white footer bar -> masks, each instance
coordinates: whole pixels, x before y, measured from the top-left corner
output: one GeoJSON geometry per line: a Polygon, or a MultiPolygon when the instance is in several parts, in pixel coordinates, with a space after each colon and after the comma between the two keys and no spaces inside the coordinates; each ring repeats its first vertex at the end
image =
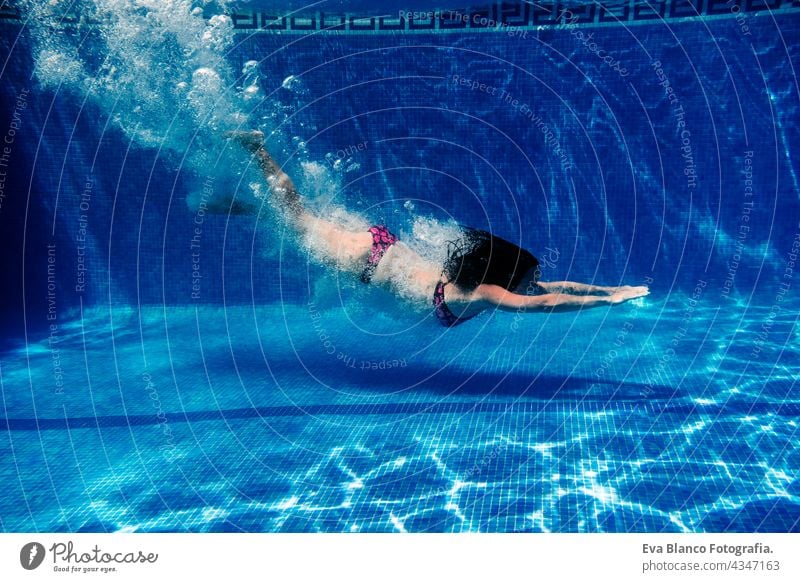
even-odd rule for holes
{"type": "Polygon", "coordinates": [[[344,580],[351,582],[426,580],[531,580],[611,580],[618,582],[633,580],[762,580],[769,581],[800,580],[800,537],[792,534],[463,534],[0,534],[0,580],[161,580],[169,577],[234,580],[344,580]]]}

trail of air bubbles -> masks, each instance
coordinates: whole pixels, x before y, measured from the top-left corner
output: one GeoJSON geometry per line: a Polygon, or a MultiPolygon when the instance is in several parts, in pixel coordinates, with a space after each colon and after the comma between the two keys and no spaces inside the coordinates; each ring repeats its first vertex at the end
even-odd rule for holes
{"type": "MultiPolygon", "coordinates": [[[[270,202],[264,179],[252,164],[244,177],[249,159],[239,147],[224,148],[224,131],[257,127],[266,133],[271,151],[289,162],[287,169],[305,196],[310,208],[351,231],[363,231],[383,212],[380,206],[371,209],[369,218],[350,211],[358,193],[341,191],[345,173],[355,174],[361,166],[350,158],[338,164],[312,160],[302,136],[282,138],[287,119],[294,115],[296,103],[309,93],[301,78],[291,74],[280,84],[285,98],[265,102],[259,61],[246,60],[241,70],[234,70],[227,53],[233,47],[234,27],[228,15],[230,0],[88,0],[76,4],[77,18],[69,28],[59,26],[65,8],[56,3],[21,0],[33,43],[34,75],[41,88],[65,94],[100,110],[135,146],[160,149],[165,158],[180,162],[190,210],[229,208],[231,199],[246,207],[258,208],[262,200],[270,202]]],[[[412,204],[402,220],[409,226],[403,237],[433,264],[442,264],[447,242],[459,236],[456,227],[418,216],[412,204]]],[[[277,252],[270,233],[260,246],[264,254],[277,252]]],[[[390,201],[392,192],[385,192],[379,197],[390,201]]],[[[271,220],[266,218],[266,231],[271,231],[271,220]]]]}
{"type": "Polygon", "coordinates": [[[202,170],[207,164],[205,146],[218,140],[223,131],[239,127],[246,122],[245,99],[258,93],[257,67],[250,66],[246,87],[235,88],[236,76],[224,56],[233,43],[234,30],[230,18],[224,14],[228,0],[95,0],[75,4],[80,17],[77,29],[67,31],[57,26],[63,7],[33,0],[22,0],[34,46],[35,79],[46,89],[65,91],[86,99],[111,118],[114,125],[141,147],[155,147],[182,155],[194,140],[187,162],[191,170],[202,170]]]}

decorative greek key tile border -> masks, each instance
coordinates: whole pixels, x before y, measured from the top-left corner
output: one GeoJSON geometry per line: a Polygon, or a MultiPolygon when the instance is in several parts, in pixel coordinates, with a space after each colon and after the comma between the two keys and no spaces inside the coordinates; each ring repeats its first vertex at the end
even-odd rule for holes
{"type": "MultiPolygon", "coordinates": [[[[475,8],[414,11],[398,10],[392,14],[374,15],[321,11],[313,13],[279,14],[262,10],[237,11],[230,14],[235,28],[240,33],[270,32],[274,33],[303,34],[323,32],[357,34],[384,33],[431,33],[518,32],[571,25],[586,26],[628,25],[658,22],[664,20],[672,22],[702,18],[711,19],[788,13],[800,13],[800,0],[647,0],[588,0],[585,6],[571,6],[555,1],[520,0],[519,2],[499,2],[475,8]]],[[[0,23],[13,24],[24,23],[25,16],[12,0],[0,0],[0,23]]],[[[94,23],[75,11],[59,13],[57,6],[54,10],[54,26],[67,27],[94,23]]]]}
{"type": "Polygon", "coordinates": [[[634,24],[703,18],[737,17],[744,13],[751,15],[800,12],[800,0],[651,0],[645,3],[638,0],[591,2],[579,7],[568,6],[561,2],[530,1],[515,3],[501,2],[477,8],[415,11],[401,11],[381,16],[319,11],[312,14],[298,14],[282,15],[258,10],[231,14],[235,29],[242,32],[264,32],[306,34],[316,32],[364,33],[501,32],[513,34],[514,30],[533,30],[567,25],[598,26],[620,24],[634,24]]]}

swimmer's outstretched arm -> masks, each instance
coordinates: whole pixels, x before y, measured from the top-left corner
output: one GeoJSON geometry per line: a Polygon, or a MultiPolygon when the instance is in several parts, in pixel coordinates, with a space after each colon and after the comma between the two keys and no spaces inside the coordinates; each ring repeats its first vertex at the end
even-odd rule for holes
{"type": "Polygon", "coordinates": [[[569,281],[545,282],[539,281],[538,285],[551,293],[569,293],[575,295],[611,295],[615,292],[625,288],[626,287],[600,286],[569,281]]]}
{"type": "Polygon", "coordinates": [[[541,311],[571,311],[580,309],[618,304],[628,300],[647,295],[649,291],[647,287],[633,287],[621,288],[609,295],[574,295],[562,293],[549,293],[541,295],[531,296],[513,293],[499,286],[482,284],[478,287],[475,292],[481,300],[505,310],[518,311],[522,310],[541,311]]]}

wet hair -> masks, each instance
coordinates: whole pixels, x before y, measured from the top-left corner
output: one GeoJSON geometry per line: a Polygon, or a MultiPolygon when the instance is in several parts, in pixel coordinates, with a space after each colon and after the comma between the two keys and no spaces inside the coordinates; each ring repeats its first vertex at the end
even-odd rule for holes
{"type": "Polygon", "coordinates": [[[444,273],[450,281],[467,290],[473,290],[481,284],[491,284],[500,286],[510,291],[516,289],[529,272],[538,280],[539,261],[529,252],[510,242],[483,230],[464,227],[464,236],[458,240],[449,242],[448,255],[444,265],[444,273]]]}

